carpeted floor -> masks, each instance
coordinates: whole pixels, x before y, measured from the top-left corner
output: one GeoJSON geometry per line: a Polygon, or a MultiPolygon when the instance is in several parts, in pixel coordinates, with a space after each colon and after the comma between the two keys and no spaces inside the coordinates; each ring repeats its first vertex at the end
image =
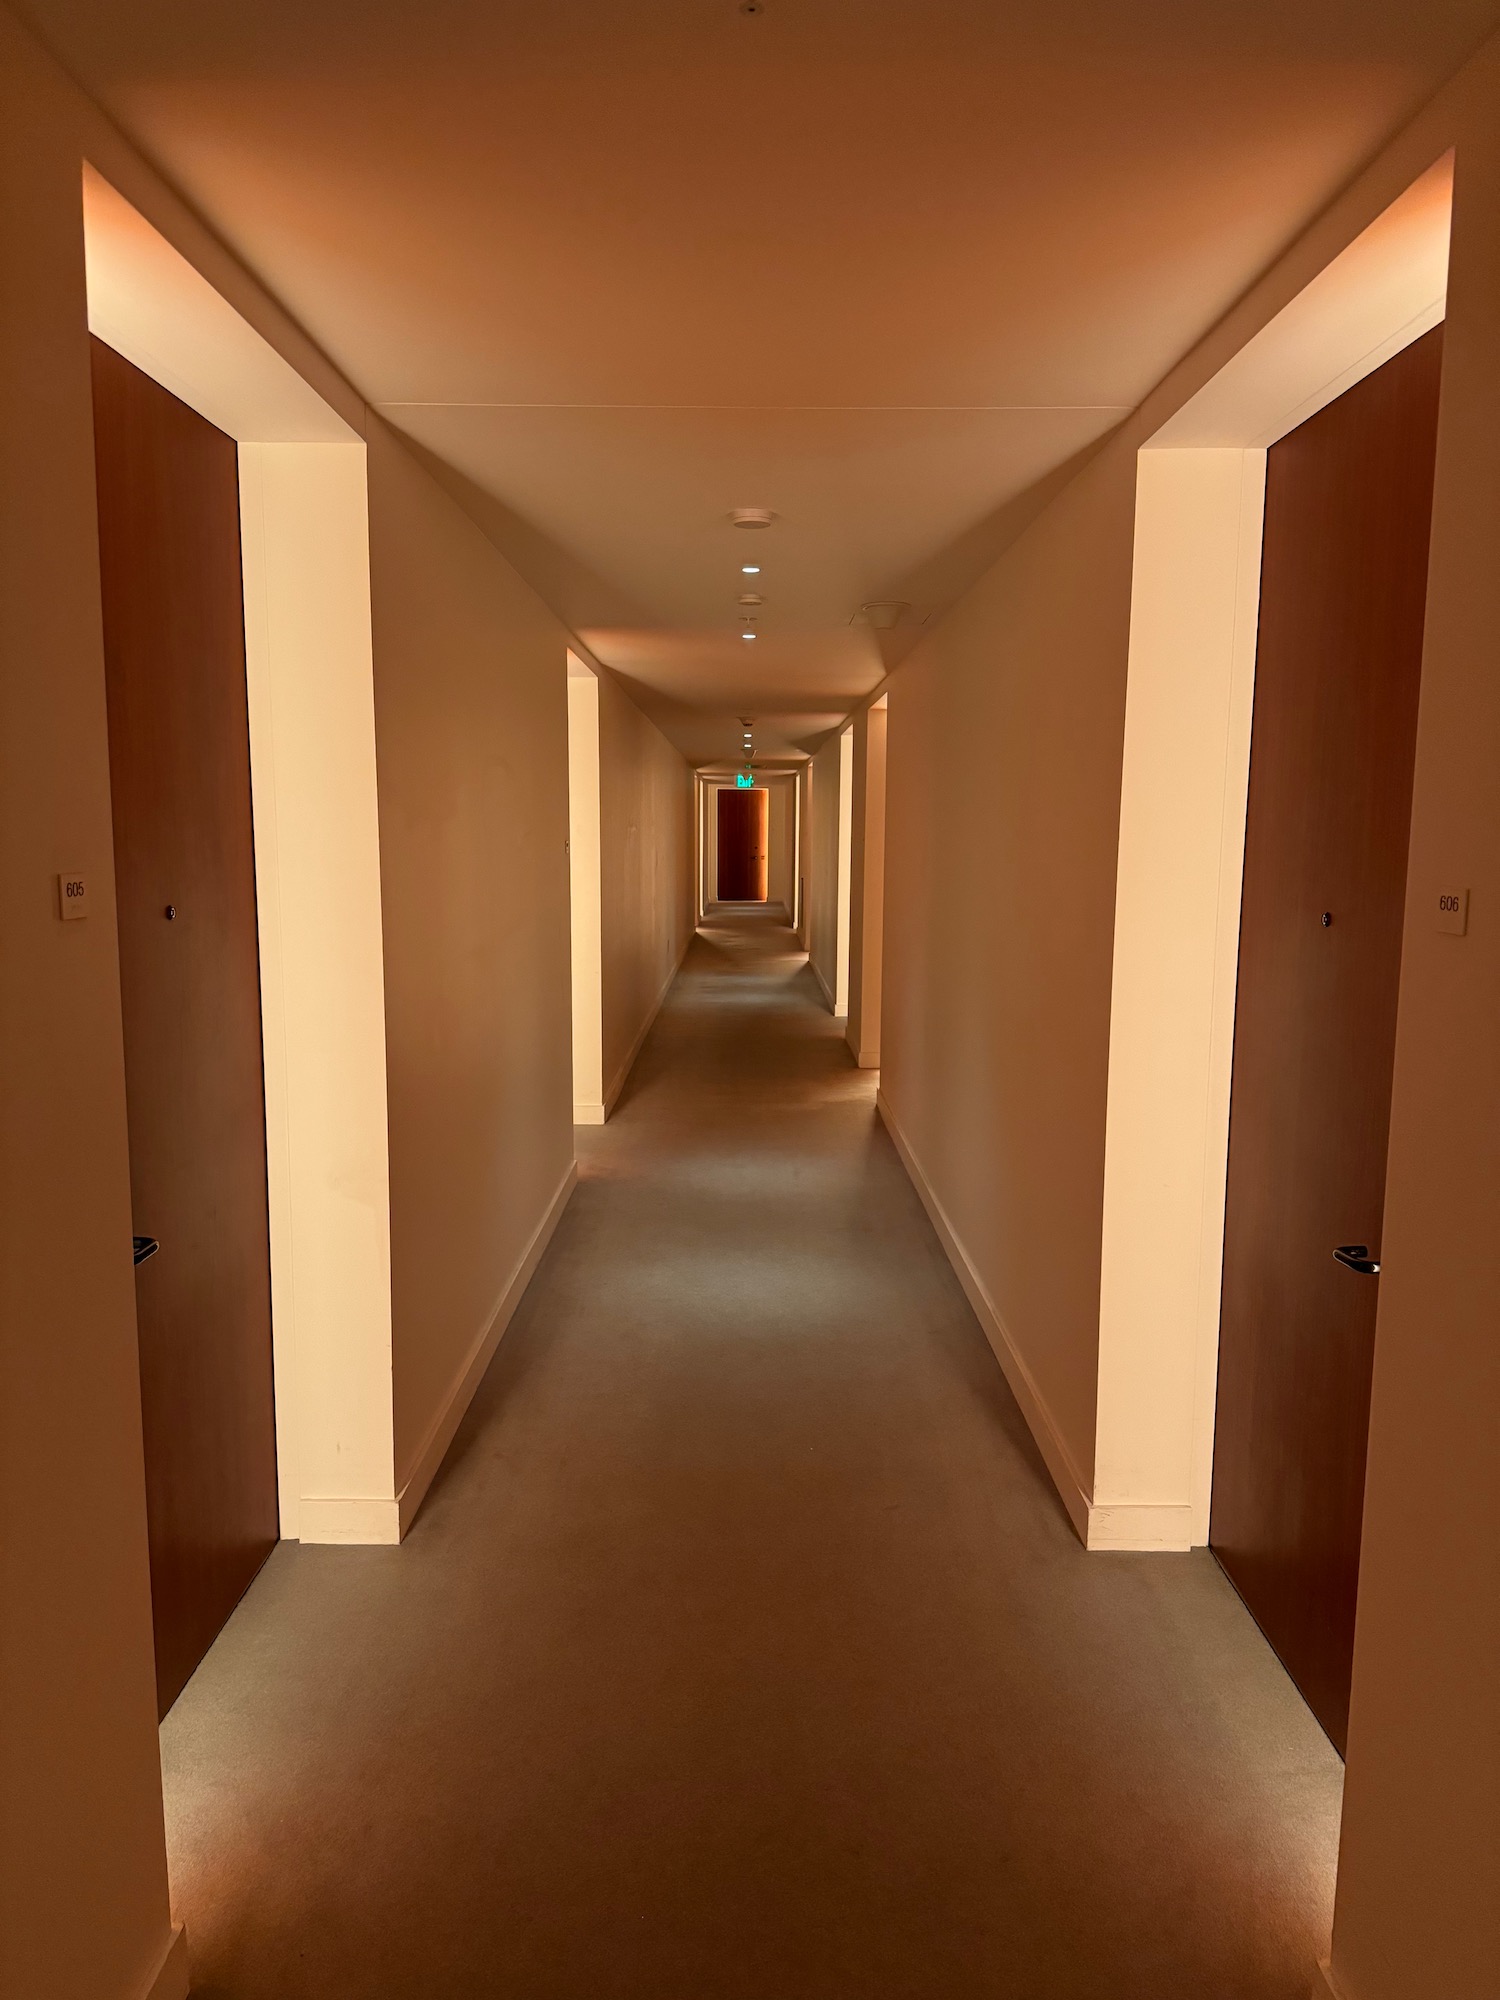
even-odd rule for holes
{"type": "Polygon", "coordinates": [[[401,1550],[279,1549],[168,1719],[163,1738],[175,1904],[188,1929],[197,1994],[232,2000],[884,2000],[1305,2000],[1329,1922],[1341,1781],[1339,1762],[1208,1556],[1087,1556],[1072,1534],[999,1372],[873,1110],[873,1077],[854,1070],[788,932],[764,917],[716,925],[698,939],[610,1126],[580,1135],[583,1180],[418,1521],[401,1550]]]}

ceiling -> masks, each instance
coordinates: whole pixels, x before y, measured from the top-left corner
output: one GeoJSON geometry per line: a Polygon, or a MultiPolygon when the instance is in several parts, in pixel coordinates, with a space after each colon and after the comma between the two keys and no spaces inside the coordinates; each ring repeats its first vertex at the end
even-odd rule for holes
{"type": "Polygon", "coordinates": [[[1029,511],[1137,402],[1379,145],[1500,21],[1492,0],[1032,0],[770,0],[750,14],[735,0],[281,0],[24,0],[22,10],[65,64],[448,484],[599,659],[618,671],[694,763],[731,757],[749,712],[762,756],[802,755],[989,564],[1029,511]],[[859,621],[870,602],[908,606],[889,630],[859,621]],[[735,530],[734,507],[773,509],[769,530],[735,530]],[[764,596],[752,629],[737,616],[744,588],[764,596]]]}

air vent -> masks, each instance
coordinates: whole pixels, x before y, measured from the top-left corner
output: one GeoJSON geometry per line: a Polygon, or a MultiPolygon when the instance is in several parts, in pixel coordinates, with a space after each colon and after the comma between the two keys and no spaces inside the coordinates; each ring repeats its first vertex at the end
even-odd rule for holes
{"type": "Polygon", "coordinates": [[[881,603],[865,603],[860,606],[851,623],[860,623],[879,630],[889,630],[898,625],[904,615],[911,607],[907,602],[885,602],[881,603]]]}

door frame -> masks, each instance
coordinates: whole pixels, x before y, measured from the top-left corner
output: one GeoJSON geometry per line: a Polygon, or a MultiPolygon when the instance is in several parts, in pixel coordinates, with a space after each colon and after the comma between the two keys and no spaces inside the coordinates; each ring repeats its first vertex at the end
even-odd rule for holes
{"type": "MultiPolygon", "coordinates": [[[[756,788],[768,790],[768,847],[775,838],[774,823],[778,810],[788,813],[790,854],[787,878],[791,887],[790,900],[770,895],[773,873],[769,852],[767,909],[785,904],[789,924],[796,925],[797,886],[802,865],[802,833],[801,788],[797,770],[767,770],[755,772],[756,788]],[[787,805],[777,805],[785,793],[791,794],[787,805]]],[[[736,789],[735,774],[702,770],[698,774],[698,915],[700,921],[726,908],[744,906],[721,903],[717,896],[717,792],[736,789]]]]}
{"type": "Polygon", "coordinates": [[[1089,1549],[1181,1550],[1207,1544],[1211,1491],[1230,1086],[1255,656],[1266,449],[1444,318],[1452,154],[1435,163],[1150,438],[1138,453],[1105,1136],[1096,1450],[1092,1488],[1063,1495],[1089,1549]]]}
{"type": "Polygon", "coordinates": [[[84,164],[82,198],[89,331],[237,442],[261,990],[280,1536],[308,1541],[396,1543],[422,1495],[395,1489],[383,971],[364,413],[334,388],[326,399],[94,167],[84,164]]]}

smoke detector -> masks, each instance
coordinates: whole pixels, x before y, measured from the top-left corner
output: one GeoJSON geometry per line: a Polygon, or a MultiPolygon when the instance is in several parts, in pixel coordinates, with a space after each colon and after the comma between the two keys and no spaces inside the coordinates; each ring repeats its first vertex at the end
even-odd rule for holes
{"type": "Polygon", "coordinates": [[[729,517],[734,526],[743,529],[768,529],[774,522],[776,517],[772,510],[761,508],[741,508],[733,509],[729,517]]]}

